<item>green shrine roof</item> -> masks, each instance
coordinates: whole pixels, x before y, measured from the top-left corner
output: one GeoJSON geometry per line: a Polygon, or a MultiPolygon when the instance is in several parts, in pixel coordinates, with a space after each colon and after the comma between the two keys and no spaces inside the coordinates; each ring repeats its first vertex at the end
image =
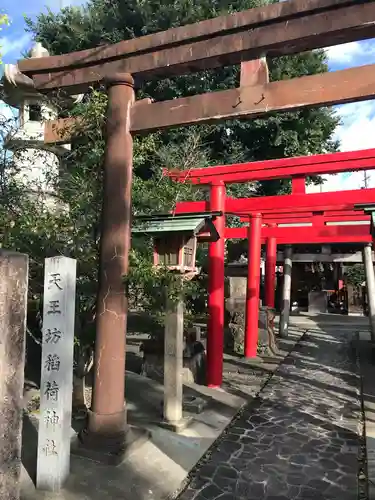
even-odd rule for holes
{"type": "Polygon", "coordinates": [[[370,220],[370,228],[371,234],[374,238],[375,236],[375,203],[369,203],[365,204],[357,204],[354,206],[355,210],[361,210],[365,213],[370,215],[371,219],[370,220]]]}
{"type": "Polygon", "coordinates": [[[354,206],[355,210],[362,210],[366,213],[373,212],[375,212],[375,203],[368,203],[366,204],[355,204],[354,206]]]}
{"type": "Polygon", "coordinates": [[[204,212],[200,213],[176,214],[157,214],[149,216],[135,216],[133,222],[132,233],[146,233],[150,234],[176,232],[188,232],[196,234],[209,222],[216,216],[222,214],[218,212],[204,212]]]}
{"type": "Polygon", "coordinates": [[[186,220],[182,219],[161,220],[149,221],[137,221],[136,225],[133,226],[132,231],[134,233],[148,233],[171,232],[197,232],[204,227],[205,223],[205,218],[195,218],[186,220]]]}

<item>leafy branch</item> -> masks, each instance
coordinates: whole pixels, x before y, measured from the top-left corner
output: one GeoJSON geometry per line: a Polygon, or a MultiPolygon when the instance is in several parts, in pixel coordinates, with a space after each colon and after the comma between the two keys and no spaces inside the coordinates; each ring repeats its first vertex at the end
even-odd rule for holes
{"type": "MultiPolygon", "coordinates": [[[[9,24],[9,19],[8,15],[4,13],[0,13],[0,32],[3,28],[3,26],[8,26],[9,24]]],[[[0,52],[0,64],[2,64],[2,62],[1,51],[0,52]]],[[[1,49],[1,45],[0,44],[0,49],[1,49]]]]}
{"type": "Polygon", "coordinates": [[[365,272],[364,265],[360,263],[346,267],[348,268],[345,270],[345,274],[348,283],[356,287],[360,287],[365,280],[365,272]]]}
{"type": "Polygon", "coordinates": [[[167,267],[161,266],[154,266],[148,256],[132,250],[130,254],[128,275],[124,277],[125,288],[129,300],[131,301],[136,297],[140,306],[160,323],[164,322],[163,321],[167,306],[167,302],[174,304],[184,297],[188,296],[194,299],[199,294],[200,290],[197,282],[187,279],[182,274],[170,271],[167,267]]]}

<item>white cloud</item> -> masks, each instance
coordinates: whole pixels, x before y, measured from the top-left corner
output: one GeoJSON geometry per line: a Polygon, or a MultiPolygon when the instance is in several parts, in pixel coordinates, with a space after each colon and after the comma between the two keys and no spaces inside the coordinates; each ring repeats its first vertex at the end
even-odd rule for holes
{"type": "Polygon", "coordinates": [[[30,41],[30,34],[26,33],[19,37],[0,37],[0,45],[2,56],[6,56],[7,54],[14,53],[18,58],[19,53],[23,51],[26,47],[30,41]]]}
{"type": "Polygon", "coordinates": [[[16,109],[8,105],[4,102],[0,100],[0,121],[5,119],[6,120],[16,117],[17,115],[18,114],[16,109]]]}
{"type": "Polygon", "coordinates": [[[4,139],[7,135],[9,133],[10,129],[16,123],[11,119],[17,118],[18,113],[17,109],[11,107],[0,100],[0,147],[4,139]]]}
{"type": "Polygon", "coordinates": [[[362,52],[361,46],[359,42],[353,42],[346,44],[333,46],[326,49],[327,55],[331,64],[338,63],[348,64],[354,59],[352,58],[358,57],[362,52]]]}
{"type": "Polygon", "coordinates": [[[373,63],[375,60],[375,40],[367,40],[338,45],[326,48],[326,52],[328,56],[330,67],[339,67],[341,68],[373,63]]]}
{"type": "Polygon", "coordinates": [[[55,12],[60,10],[63,8],[71,6],[79,6],[85,4],[88,0],[33,0],[33,11],[37,13],[44,11],[46,7],[50,9],[55,12]]]}
{"type": "MultiPolygon", "coordinates": [[[[328,175],[322,176],[325,180],[324,184],[320,186],[311,185],[307,187],[306,191],[309,193],[324,192],[340,191],[360,189],[364,187],[364,172],[353,172],[346,174],[328,175]]],[[[367,177],[367,187],[375,187],[375,171],[367,171],[366,175],[367,177]]]]}
{"type": "MultiPolygon", "coordinates": [[[[335,132],[335,137],[340,143],[340,151],[352,151],[370,148],[375,148],[375,101],[365,101],[339,106],[336,109],[340,117],[341,121],[335,132]]],[[[362,65],[375,63],[375,39],[366,40],[333,46],[326,49],[330,70],[338,70],[362,65]]],[[[324,191],[355,189],[363,187],[364,183],[364,172],[354,172],[350,173],[338,174],[334,176],[323,176],[327,179],[322,190],[324,191]]],[[[375,187],[375,171],[367,171],[369,187],[375,187]]],[[[318,187],[309,187],[310,192],[315,192],[321,189],[318,187]]]]}
{"type": "MultiPolygon", "coordinates": [[[[337,128],[335,132],[335,139],[340,140],[340,151],[353,151],[365,149],[375,148],[375,101],[366,101],[338,106],[337,111],[341,119],[341,123],[337,128]]],[[[317,192],[322,191],[326,192],[340,190],[358,189],[364,187],[364,172],[354,172],[334,175],[323,176],[326,180],[323,186],[308,186],[308,192],[317,192]]],[[[368,187],[375,187],[375,170],[367,172],[367,181],[368,187]]]]}
{"type": "MultiPolygon", "coordinates": [[[[335,138],[340,141],[340,151],[353,151],[365,149],[375,148],[375,101],[368,101],[360,103],[355,103],[341,106],[339,112],[343,123],[338,127],[335,133],[335,138]]],[[[364,187],[364,172],[354,172],[350,174],[343,174],[337,175],[335,180],[331,177],[330,182],[334,184],[339,185],[339,189],[355,189],[364,187]]],[[[367,171],[367,187],[375,187],[375,170],[367,171]]]]}
{"type": "Polygon", "coordinates": [[[375,147],[375,101],[366,101],[341,106],[337,109],[341,119],[341,124],[337,127],[334,138],[340,141],[340,151],[352,151],[375,147]]]}

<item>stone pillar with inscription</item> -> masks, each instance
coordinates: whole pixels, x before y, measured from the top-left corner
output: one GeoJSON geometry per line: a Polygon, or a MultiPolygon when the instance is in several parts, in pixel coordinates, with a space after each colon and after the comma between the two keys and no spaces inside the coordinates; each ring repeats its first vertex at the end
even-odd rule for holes
{"type": "Polygon", "coordinates": [[[364,246],[363,251],[363,260],[365,269],[366,281],[367,292],[368,306],[368,311],[370,323],[371,339],[374,344],[375,340],[375,279],[373,262],[372,257],[372,245],[369,243],[364,246]]]}
{"type": "Polygon", "coordinates": [[[282,297],[282,305],[280,314],[279,327],[279,337],[287,337],[288,335],[289,318],[291,305],[292,272],[292,261],[293,251],[291,245],[286,245],[284,252],[284,275],[282,297]]]}
{"type": "Polygon", "coordinates": [[[65,257],[53,257],[45,260],[44,298],[43,317],[43,336],[41,378],[40,420],[38,438],[37,488],[52,491],[58,491],[63,485],[69,474],[70,465],[71,421],[72,396],[75,301],[76,275],[76,260],[65,257]]]}
{"type": "Polygon", "coordinates": [[[28,256],[12,252],[0,251],[0,393],[0,500],[18,500],[20,496],[21,450],[21,434],[23,407],[23,396],[26,322],[28,278],[28,256]]]}
{"type": "Polygon", "coordinates": [[[165,321],[164,356],[164,420],[163,425],[176,432],[183,430],[190,421],[187,419],[183,419],[183,385],[182,381],[183,363],[184,304],[182,299],[175,303],[169,301],[165,321]]]}

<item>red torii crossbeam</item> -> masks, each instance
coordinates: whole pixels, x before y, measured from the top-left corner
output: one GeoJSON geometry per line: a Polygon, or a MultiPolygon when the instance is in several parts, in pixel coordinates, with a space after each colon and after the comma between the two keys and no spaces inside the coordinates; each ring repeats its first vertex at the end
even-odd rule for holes
{"type": "MultiPolygon", "coordinates": [[[[261,236],[262,243],[265,244],[269,238],[275,238],[278,244],[312,244],[357,243],[368,243],[372,242],[372,238],[370,234],[370,221],[368,224],[354,225],[326,225],[319,227],[310,226],[288,227],[262,227],[261,236]]],[[[248,227],[241,227],[239,228],[225,228],[224,235],[224,239],[244,239],[248,238],[248,227]]]]}
{"type": "Polygon", "coordinates": [[[234,183],[240,183],[303,176],[330,174],[375,168],[375,149],[366,149],[366,150],[351,152],[342,152],[271,160],[251,162],[228,165],[186,170],[164,170],[164,174],[176,181],[181,182],[189,182],[193,184],[207,185],[219,179],[227,184],[234,183]]]}
{"type": "MultiPolygon", "coordinates": [[[[263,223],[268,225],[273,223],[277,225],[280,224],[313,223],[316,218],[321,217],[324,222],[329,224],[331,223],[347,221],[347,222],[364,221],[370,221],[370,215],[359,214],[358,212],[349,210],[343,210],[327,211],[327,210],[318,214],[311,211],[298,212],[289,216],[288,214],[280,212],[280,213],[267,212],[263,214],[263,223]]],[[[248,216],[241,216],[240,218],[241,222],[248,222],[248,216]]]]}
{"type": "MultiPolygon", "coordinates": [[[[224,206],[219,208],[225,213],[243,215],[247,213],[257,212],[261,212],[262,214],[283,211],[287,213],[301,211],[351,210],[354,210],[354,205],[361,203],[375,203],[375,188],[370,189],[356,190],[351,190],[336,192],[284,195],[235,199],[227,197],[224,206]]],[[[178,202],[175,209],[175,213],[203,212],[211,210],[210,206],[210,202],[202,201],[196,201],[194,202],[178,202]]]]}

